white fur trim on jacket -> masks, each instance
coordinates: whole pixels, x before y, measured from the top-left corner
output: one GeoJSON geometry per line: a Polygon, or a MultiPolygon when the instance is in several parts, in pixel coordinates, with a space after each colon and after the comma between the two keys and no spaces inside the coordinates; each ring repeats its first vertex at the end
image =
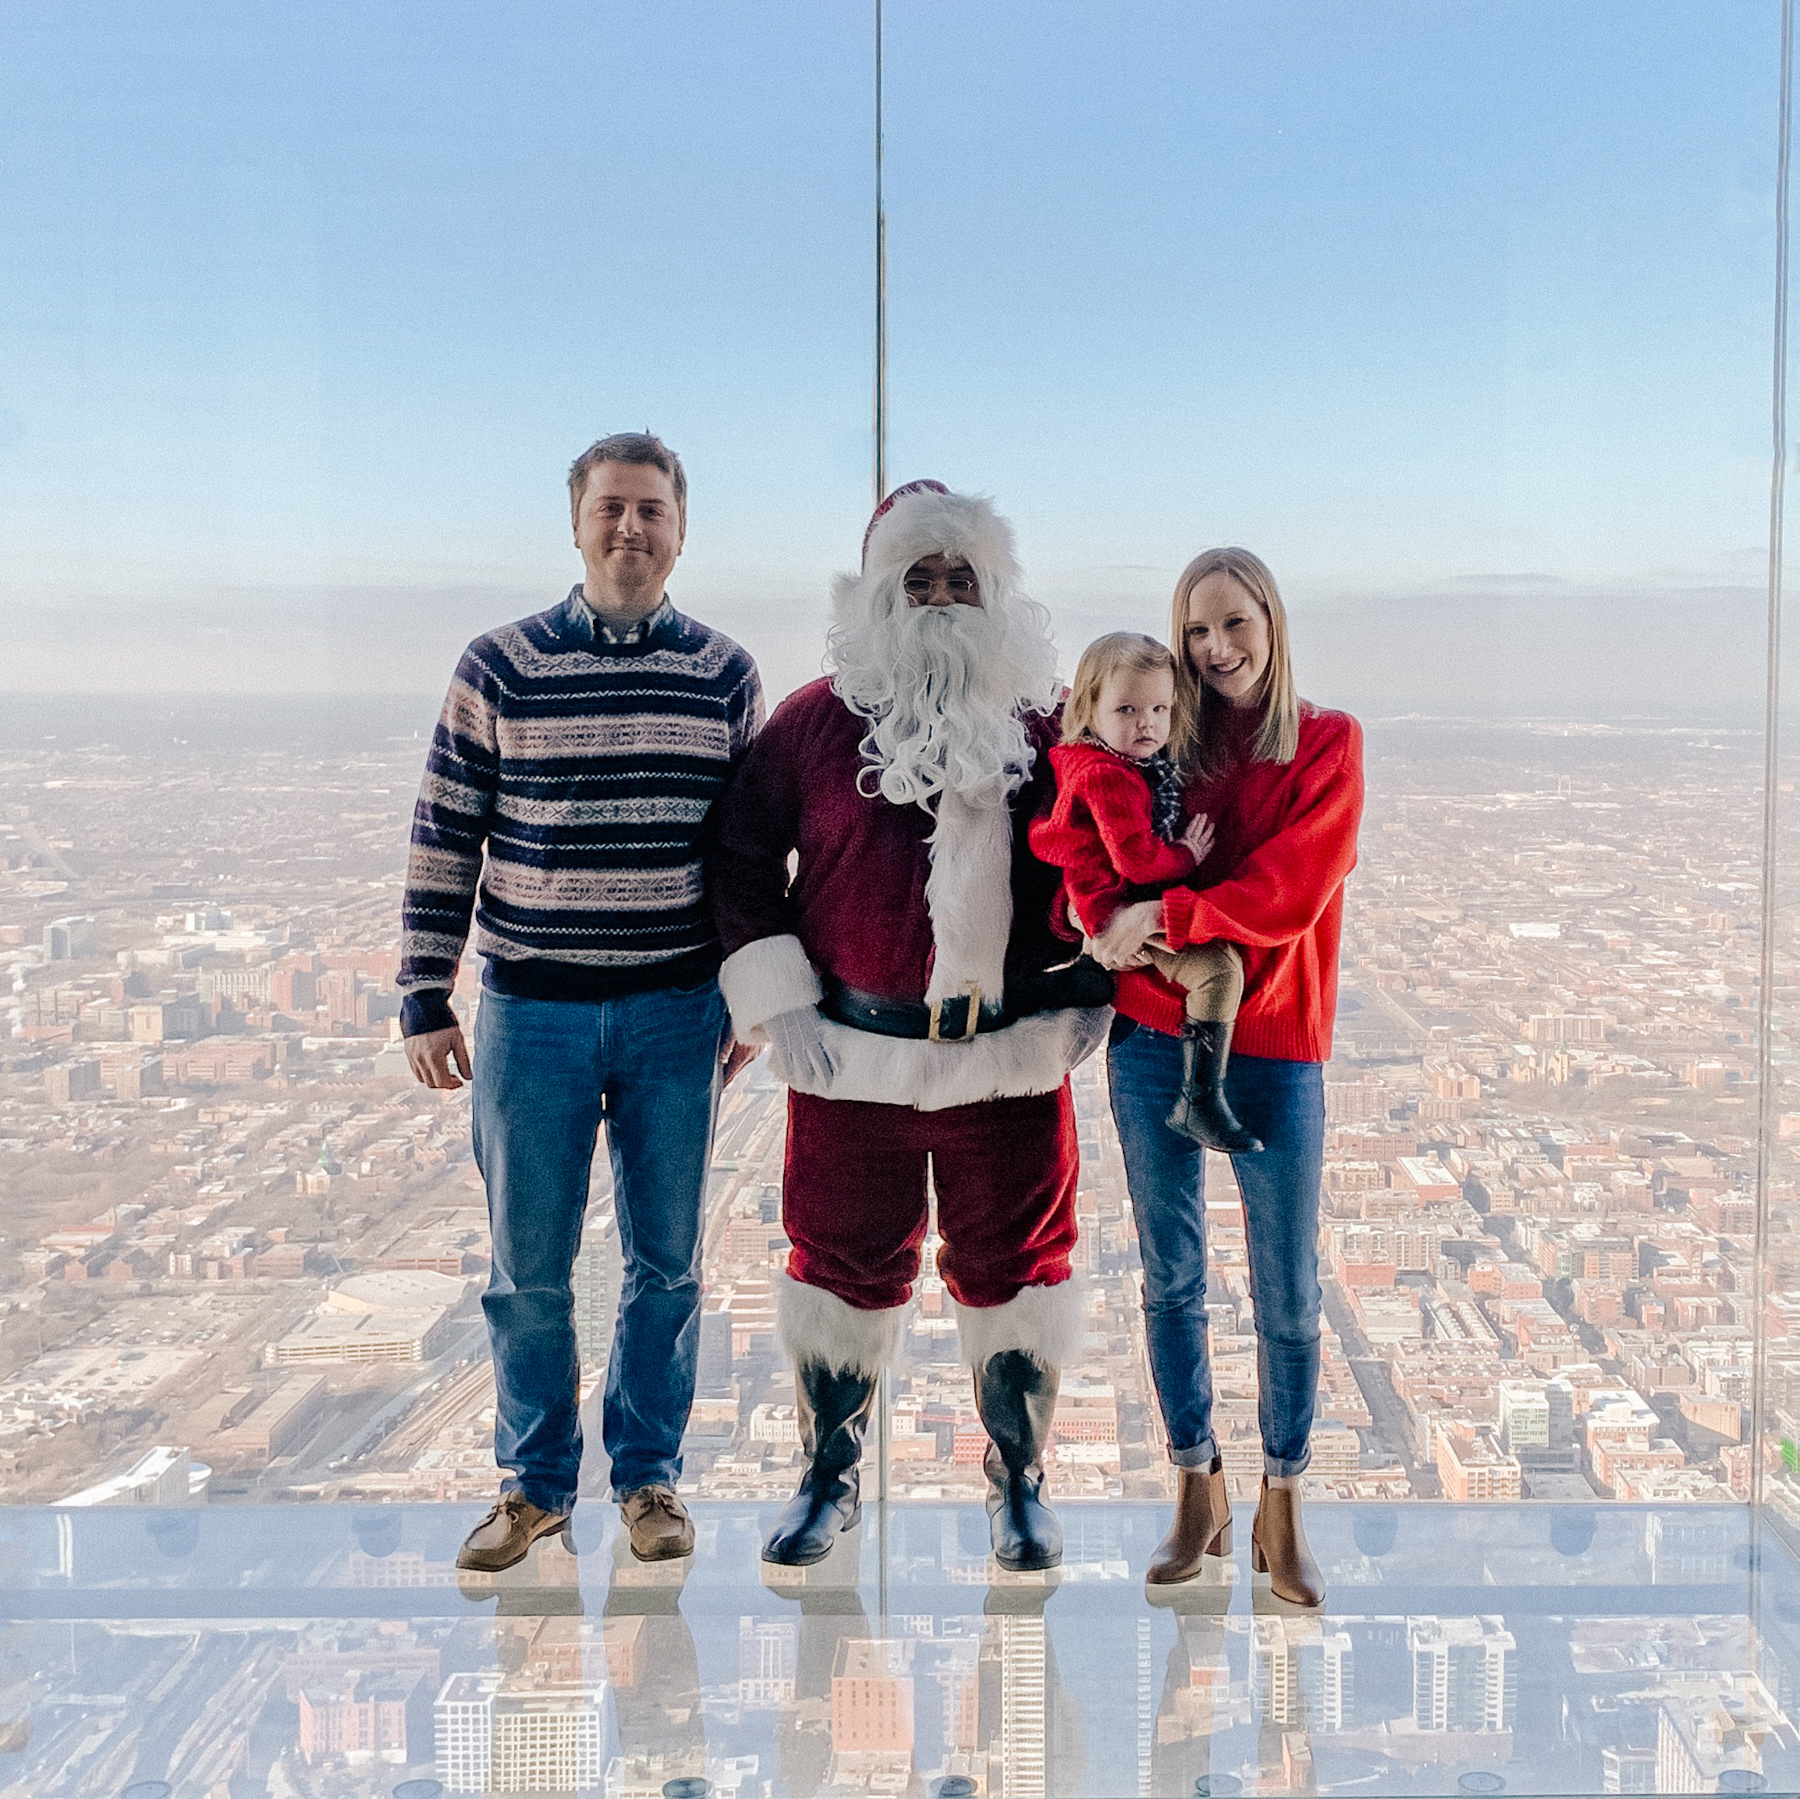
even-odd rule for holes
{"type": "Polygon", "coordinates": [[[964,1361],[977,1371],[995,1355],[1010,1350],[1022,1351],[1044,1369],[1054,1371],[1068,1366],[1078,1358],[1085,1334],[1085,1296],[1079,1281],[1074,1277],[1053,1286],[1026,1286],[1011,1300],[995,1307],[974,1307],[953,1301],[964,1361]]]}
{"type": "Polygon", "coordinates": [[[720,987],[730,1011],[735,1035],[745,1041],[769,1019],[790,1010],[817,1004],[824,990],[799,938],[791,934],[765,937],[746,944],[724,960],[719,973],[720,987]]]}
{"type": "Polygon", "coordinates": [[[921,1111],[937,1111],[1003,1097],[1016,1097],[1056,1091],[1067,1074],[1103,1043],[1114,1017],[1110,1008],[1057,1010],[1031,1015],[997,1031],[982,1033],[969,1042],[945,1043],[882,1036],[824,1019],[821,1026],[837,1072],[827,1081],[795,1080],[793,1071],[778,1054],[771,1054],[770,1067],[775,1076],[797,1090],[828,1098],[910,1106],[921,1111]]]}
{"type": "Polygon", "coordinates": [[[856,1308],[825,1289],[802,1283],[783,1272],[777,1275],[778,1333],[782,1348],[796,1365],[805,1362],[824,1362],[835,1372],[858,1373],[874,1378],[893,1359],[898,1346],[904,1306],[873,1311],[856,1308]]]}
{"type": "Polygon", "coordinates": [[[1012,813],[998,793],[985,805],[974,804],[958,792],[946,790],[937,797],[937,822],[930,839],[931,871],[924,891],[935,943],[926,1003],[963,992],[969,982],[978,983],[984,1003],[997,1006],[1003,997],[1004,965],[1013,914],[1011,887],[1012,813]]]}

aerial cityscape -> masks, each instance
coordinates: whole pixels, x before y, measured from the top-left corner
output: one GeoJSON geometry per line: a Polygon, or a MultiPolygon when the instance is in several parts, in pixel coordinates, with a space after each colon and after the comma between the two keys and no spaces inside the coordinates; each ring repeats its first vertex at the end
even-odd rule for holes
{"type": "MultiPolygon", "coordinates": [[[[0,1469],[18,1498],[60,1501],[174,1445],[212,1498],[475,1499],[491,1487],[491,1398],[477,1298],[485,1267],[485,1201],[468,1145],[466,1093],[435,1097],[410,1081],[397,1039],[394,973],[399,878],[421,747],[408,737],[337,757],[169,749],[158,758],[54,739],[7,764],[0,967],[6,974],[0,1144],[8,1196],[0,1349],[0,1469]]],[[[1350,1497],[1746,1498],[1754,1331],[1755,998],[1759,892],[1750,739],[1700,731],[1400,722],[1371,729],[1369,811],[1348,908],[1337,1053],[1328,1073],[1325,1401],[1311,1474],[1319,1491],[1350,1497]]],[[[699,1396],[689,1435],[686,1482],[699,1496],[767,1500],[790,1488],[798,1453],[791,1374],[776,1351],[771,1277],[780,1259],[781,1091],[758,1063],[724,1097],[710,1194],[699,1396]]],[[[1098,1057],[1076,1074],[1083,1159],[1079,1261],[1089,1309],[1088,1359],[1064,1383],[1054,1482],[1067,1497],[1160,1496],[1167,1469],[1144,1362],[1130,1211],[1098,1057]]],[[[928,1266],[891,1402],[889,1454],[895,1496],[959,1499],[980,1491],[980,1437],[944,1291],[928,1266]]],[[[1258,1471],[1248,1279],[1230,1165],[1214,1157],[1208,1176],[1213,1344],[1225,1456],[1239,1488],[1258,1471]]],[[[1800,1430],[1800,1211],[1791,1167],[1776,1169],[1763,1296],[1771,1487],[1781,1486],[1800,1430]]],[[[576,1281],[585,1369],[604,1374],[617,1250],[602,1155],[576,1281]]],[[[474,963],[459,986],[465,1017],[480,1001],[474,963]]]]}
{"type": "MultiPolygon", "coordinates": [[[[0,1477],[14,1502],[242,1506],[259,1502],[485,1502],[492,1496],[492,1380],[479,1306],[487,1231],[464,1094],[430,1095],[406,1073],[393,990],[401,867],[423,740],[373,731],[361,746],[303,750],[175,740],[128,751],[90,731],[7,741],[0,837],[0,1180],[0,1477]]],[[[1356,1500],[1742,1501],[1753,1478],[1752,1390],[1761,1328],[1765,1495],[1793,1516],[1800,1397],[1800,1092],[1782,1103],[1770,1217],[1756,1221],[1759,740],[1711,729],[1412,720],[1370,724],[1368,814],[1348,903],[1337,1053],[1327,1073],[1324,1386],[1309,1491],[1356,1500]]],[[[321,1624],[268,1633],[233,1676],[289,1721],[276,1750],[239,1742],[231,1769],[267,1764],[250,1790],[325,1796],[356,1757],[434,1768],[449,1791],[484,1791],[501,1758],[551,1753],[563,1785],[634,1794],[701,1770],[723,1791],[878,1790],[953,1771],[1011,1796],[1075,1789],[1043,1763],[1047,1739],[1077,1767],[1082,1650],[1028,1609],[980,1616],[961,1617],[741,1616],[729,1680],[676,1614],[511,1618],[484,1625],[321,1624]],[[630,1717],[662,1719],[656,1752],[618,1753],[630,1717]],[[1028,1702],[1039,1727],[1034,1773],[1014,1716],[1028,1702]],[[706,1695],[707,1739],[670,1685],[706,1695]]],[[[1311,1622],[1241,1617],[1161,1621],[1136,1647],[1142,1792],[1188,1792],[1231,1728],[1292,1787],[1313,1754],[1391,1753],[1396,1730],[1508,1756],[1520,1697],[1518,1624],[1498,1617],[1311,1622]]],[[[791,1492],[799,1456],[792,1376],[774,1342],[783,1094],[758,1062],[725,1095],[709,1189],[700,1370],[682,1490],[698,1499],[765,1504],[791,1492]]],[[[1049,1478],[1070,1515],[1074,1565],[1124,1570],[1118,1522],[1094,1500],[1161,1500],[1169,1473],[1144,1357],[1131,1212],[1098,1058],[1077,1073],[1087,1351],[1061,1393],[1049,1478]]],[[[982,1440],[946,1299],[927,1262],[885,1428],[889,1497],[918,1506],[979,1499],[982,1440]]],[[[1742,1619],[1657,1650],[1640,1723],[1608,1739],[1564,1721],[1627,1792],[1646,1769],[1721,1766],[1698,1683],[1735,1680],[1772,1745],[1790,1741],[1793,1699],[1747,1674],[1742,1619]]],[[[1251,1294],[1229,1163],[1208,1166],[1212,1337],[1222,1445],[1235,1492],[1253,1494],[1259,1471],[1251,1294]]],[[[605,1156],[598,1156],[575,1288],[586,1392],[604,1378],[618,1261],[605,1156]]],[[[217,1679],[218,1641],[137,1634],[84,1652],[123,1661],[89,1689],[140,1692],[217,1679]]],[[[10,1792],[99,1790],[146,1752],[136,1725],[103,1742],[72,1723],[32,1749],[64,1784],[10,1792]]],[[[346,1584],[447,1584],[449,1553],[385,1549],[348,1560],[346,1584]]],[[[1595,1622],[1561,1655],[1613,1669],[1618,1651],[1595,1622]]],[[[985,1579],[952,1530],[940,1557],[949,1580],[985,1579]]],[[[158,1752],[198,1768],[224,1752],[204,1735],[158,1752]]],[[[2,1701],[37,1652],[13,1642],[2,1701]]],[[[607,1490],[595,1429],[583,1490],[607,1490]]],[[[458,986],[465,1023],[480,997],[473,963],[458,986]]],[[[1800,988],[1778,962],[1778,1012],[1800,988]]]]}

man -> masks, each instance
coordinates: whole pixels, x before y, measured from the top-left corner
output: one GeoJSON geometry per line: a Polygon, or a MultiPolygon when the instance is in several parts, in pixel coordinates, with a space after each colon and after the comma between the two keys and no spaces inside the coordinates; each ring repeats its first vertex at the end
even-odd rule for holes
{"type": "Polygon", "coordinates": [[[710,809],[763,721],[759,677],[745,650],[672,608],[663,587],[685,541],[686,480],[680,461],[655,436],[603,438],[569,472],[572,523],[585,574],[561,605],[478,638],[461,658],[433,740],[415,819],[404,909],[402,1025],[410,1067],[428,1088],[455,1088],[472,1075],[469,1051],[449,1000],[473,910],[485,971],[473,1062],[473,1148],[487,1187],[494,1263],[483,1301],[496,1369],[496,1458],[506,1473],[498,1503],[462,1546],[459,1567],[494,1571],[517,1563],[537,1537],[564,1527],[575,1499],[581,1447],[571,1285],[598,1126],[606,1126],[625,1272],[603,1405],[603,1438],[633,1553],[648,1561],[690,1554],[693,1527],[675,1491],[698,1354],[700,1211],[727,1027],[716,976],[721,953],[703,892],[701,841],[710,809]]]}
{"type": "Polygon", "coordinates": [[[722,807],[710,875],[726,960],[720,975],[738,1036],[770,1043],[774,1070],[791,1086],[783,1220],[793,1248],[780,1293],[780,1334],[794,1360],[806,1473],[764,1549],[765,1560],[796,1566],[820,1560],[858,1516],[858,1463],[880,1368],[895,1348],[926,1232],[928,1179],[938,1201],[939,1269],[951,1294],[985,1429],[993,1550],[1005,1568],[1048,1568],[1060,1560],[1060,1532],[1038,1489],[1061,1368],[1083,1329],[1070,1269],[1078,1154],[1066,1074],[1104,1035],[1111,979],[1092,967],[1046,975],[1066,955],[1048,929],[1057,876],[1030,856],[1024,827],[1047,794],[1060,686],[1045,613],[1020,592],[1010,529],[985,502],[918,481],[889,496],[870,523],[860,576],[840,578],[828,653],[834,675],[803,688],[778,707],[722,807]]]}

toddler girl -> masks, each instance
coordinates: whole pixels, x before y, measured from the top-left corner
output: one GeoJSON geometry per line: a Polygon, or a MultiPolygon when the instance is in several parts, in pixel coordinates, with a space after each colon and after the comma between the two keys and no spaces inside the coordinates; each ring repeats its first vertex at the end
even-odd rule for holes
{"type": "MultiPolygon", "coordinates": [[[[1058,783],[1054,806],[1031,826],[1030,845],[1040,859],[1065,871],[1057,909],[1090,938],[1099,935],[1119,906],[1156,895],[1191,878],[1212,845],[1212,828],[1204,815],[1182,822],[1182,775],[1178,759],[1192,725],[1176,716],[1175,661],[1166,647],[1148,636],[1121,632],[1102,637],[1083,651],[1064,709],[1062,742],[1050,752],[1058,783]]],[[[1233,1025],[1244,986],[1241,960],[1235,945],[1214,941],[1172,952],[1153,943],[1148,951],[1159,972],[1185,992],[1182,1090],[1167,1121],[1170,1128],[1221,1151],[1242,1155],[1263,1147],[1234,1117],[1222,1089],[1233,1025]]]]}

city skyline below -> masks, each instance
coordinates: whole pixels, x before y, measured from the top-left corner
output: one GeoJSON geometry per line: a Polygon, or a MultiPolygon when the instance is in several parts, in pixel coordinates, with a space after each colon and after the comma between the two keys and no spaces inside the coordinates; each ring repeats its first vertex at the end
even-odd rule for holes
{"type": "Polygon", "coordinates": [[[1550,1794],[1789,1790],[1800,1756],[1792,1719],[1793,1571],[1762,1544],[1758,1575],[1741,1571],[1757,1544],[1734,1507],[1621,1507],[1575,1520],[1558,1508],[1394,1508],[1352,1504],[1321,1512],[1317,1545],[1339,1596],[1325,1617],[1281,1615],[1254,1598],[1248,1573],[1210,1588],[1211,1606],[1148,1607],[1128,1571],[1160,1527],[1144,1505],[1071,1507],[1064,1583],[987,1583],[949,1507],[908,1505],[889,1512],[886,1578],[871,1572],[872,1529],[825,1585],[763,1588],[747,1566],[760,1525],[752,1505],[703,1506],[706,1554],[689,1577],[633,1565],[603,1527],[534,1550],[530,1586],[448,1593],[451,1508],[416,1505],[345,1518],[332,1507],[285,1507],[279,1515],[163,1514],[150,1523],[160,1565],[153,1580],[128,1558],[115,1515],[66,1513],[60,1540],[42,1512],[14,1520],[9,1594],[28,1604],[54,1591],[75,1615],[14,1624],[0,1794],[107,1799],[127,1776],[272,1799],[338,1799],[434,1776],[449,1791],[656,1799],[670,1780],[704,1779],[721,1799],[907,1793],[959,1776],[984,1799],[1117,1799],[1118,1794],[1431,1795],[1472,1789],[1550,1794]]]}
{"type": "MultiPolygon", "coordinates": [[[[341,700],[271,707],[260,737],[139,701],[103,746],[44,709],[35,741],[0,714],[8,806],[0,825],[0,1171],[11,1202],[0,1254],[0,1465],[18,1502],[0,1527],[16,1621],[0,1690],[0,1795],[116,1793],[133,1776],[294,1799],[336,1799],[359,1777],[653,1799],[667,1781],[704,1773],[719,1794],[888,1793],[960,1773],[991,1799],[1099,1792],[1432,1793],[1472,1766],[1521,1792],[1714,1790],[1727,1770],[1782,1785],[1800,1764],[1790,1573],[1746,1494],[1760,1456],[1769,1516],[1794,1519],[1800,1412],[1800,1121],[1781,1004],[1777,1161],[1755,1182],[1756,744],[1752,735],[1655,725],[1373,723],[1363,856],[1348,893],[1337,1041],[1326,1079],[1322,1366],[1308,1526],[1332,1593],[1324,1617],[1279,1616],[1238,1550],[1169,1610],[1144,1602],[1140,1571],[1166,1521],[1168,1460],[1144,1351],[1133,1216],[1098,1057],[1074,1074],[1086,1336],[1062,1383],[1046,1465],[1067,1538],[1061,1585],[993,1574],[981,1511],[983,1435],[930,1254],[890,1383],[887,1508],[793,1586],[762,1583],[756,1551],[800,1457],[792,1373],[775,1340],[784,1110],[780,1085],[757,1063],[724,1095],[708,1187],[697,1383],[682,1477],[701,1535],[693,1570],[637,1565],[619,1539],[593,1430],[572,1537],[538,1547],[524,1588],[453,1570],[456,1542],[492,1491],[493,1378],[479,1308],[488,1232],[468,1139],[468,1096],[419,1090],[393,1043],[400,859],[424,742],[341,700]]],[[[1241,1505],[1259,1481],[1253,1298],[1230,1166],[1215,1160],[1206,1191],[1216,1431],[1241,1505]]],[[[572,1287],[588,1408],[603,1387],[621,1264],[608,1167],[599,1163],[572,1287]]]]}
{"type": "MultiPolygon", "coordinates": [[[[140,0],[130,9],[0,3],[0,1478],[0,1799],[345,1799],[356,1793],[1063,1798],[1800,1791],[1800,628],[1782,615],[1777,279],[1796,0],[1380,0],[1302,9],[1273,0],[632,6],[462,0],[140,0]],[[1204,1159],[1210,1415],[1238,1528],[1193,1583],[1143,1584],[1177,1487],[1146,1340],[1138,1225],[1100,1052],[1070,1072],[1079,1309],[1041,1455],[1065,1550],[1051,1575],[999,1571],[984,1510],[988,1442],[929,1231],[866,1444],[863,1520],[806,1571],[758,1560],[805,1461],[796,1371],[779,1338],[788,1095],[762,1057],[720,1095],[704,1181],[695,1382],[676,1481],[697,1526],[693,1557],[640,1564],[621,1527],[600,1425],[625,1266],[608,1156],[597,1153],[570,1278],[584,1444],[571,1525],[497,1577],[454,1565],[497,1481],[487,1193],[471,1145],[472,1088],[429,1092],[408,1071],[396,985],[409,821],[445,688],[469,639],[557,604],[577,579],[564,473],[596,437],[652,429],[685,459],[692,505],[669,597],[753,653],[771,706],[821,671],[833,577],[854,565],[873,499],[878,387],[885,475],[987,494],[1016,529],[1026,590],[1050,609],[1063,676],[1104,631],[1164,633],[1178,571],[1202,547],[1236,542],[1267,559],[1287,600],[1299,692],[1363,720],[1367,802],[1344,905],[1319,1191],[1319,1385],[1302,1492],[1327,1601],[1302,1616],[1255,1574],[1249,1514],[1264,1475],[1257,1307],[1234,1164],[1204,1159]],[[886,284],[877,294],[876,120],[886,284]]],[[[463,954],[453,1004],[479,1052],[480,960],[463,954]]]]}
{"type": "MultiPolygon", "coordinates": [[[[22,1498],[65,1499],[111,1481],[209,1485],[214,1500],[476,1498],[491,1486],[491,1380],[474,1299],[486,1261],[485,1211],[467,1140],[466,1092],[433,1096],[410,1082],[396,1039],[398,906],[407,822],[429,725],[395,731],[338,706],[298,704],[254,741],[136,707],[135,734],[0,733],[9,797],[0,828],[0,1159],[14,1207],[0,1259],[14,1309],[0,1320],[0,1457],[22,1498]]],[[[1774,1491],[1795,1437],[1793,1186],[1785,1003],[1776,1008],[1780,1160],[1756,1183],[1757,743],[1754,734],[1689,727],[1410,720],[1370,725],[1368,815],[1346,909],[1335,1053],[1327,1072],[1324,1386],[1313,1481],[1337,1497],[1744,1498],[1758,1441],[1774,1491]],[[1772,1343],[1765,1410],[1754,1416],[1748,1356],[1761,1333],[1772,1343]],[[1748,1258],[1761,1204],[1769,1206],[1766,1295],[1748,1258]]],[[[791,1371],[775,1350],[773,1276],[781,1257],[782,1090],[758,1063],[724,1097],[708,1196],[700,1380],[686,1476],[700,1498],[775,1500],[791,1486],[796,1427],[791,1371]]],[[[1144,1360],[1132,1216],[1099,1060],[1074,1075],[1082,1167],[1077,1260],[1090,1285],[1086,1350],[1066,1379],[1053,1470],[1065,1497],[1157,1497],[1167,1470],[1144,1360]]],[[[894,1493],[919,1499],[974,1497],[980,1434],[941,1287],[928,1269],[893,1390],[894,1493]]],[[[1230,1172],[1208,1177],[1219,1432],[1234,1481],[1256,1475],[1250,1294],[1230,1172]]],[[[590,1379],[604,1370],[619,1268],[608,1171],[599,1164],[575,1283],[577,1326],[590,1379]]],[[[465,1019],[481,998],[472,968],[458,984],[465,1019]]]]}

